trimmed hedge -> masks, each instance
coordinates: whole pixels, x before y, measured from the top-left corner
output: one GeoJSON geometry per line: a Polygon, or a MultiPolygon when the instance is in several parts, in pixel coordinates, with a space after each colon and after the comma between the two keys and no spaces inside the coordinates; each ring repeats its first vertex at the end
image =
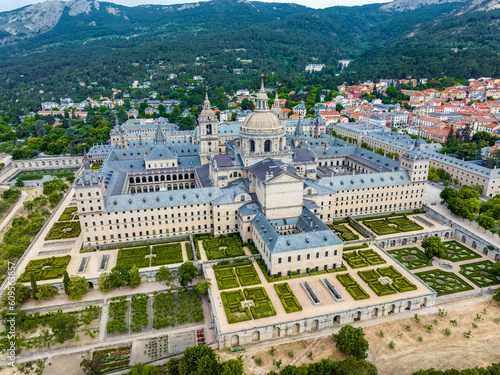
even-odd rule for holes
{"type": "Polygon", "coordinates": [[[397,290],[389,284],[384,284],[382,283],[378,280],[368,283],[368,284],[373,291],[379,296],[383,296],[397,293],[397,290]]]}
{"type": "Polygon", "coordinates": [[[248,265],[244,266],[236,267],[235,270],[238,277],[240,283],[242,287],[246,286],[255,285],[261,284],[261,281],[253,265],[248,265]]]}
{"type": "Polygon", "coordinates": [[[425,282],[429,286],[436,291],[438,296],[446,295],[470,290],[474,288],[464,281],[458,276],[451,272],[447,272],[437,269],[433,269],[425,272],[415,273],[415,275],[425,282]]]}
{"type": "Polygon", "coordinates": [[[303,310],[301,305],[292,291],[288,283],[283,283],[281,284],[275,284],[274,287],[277,293],[286,312],[287,313],[297,312],[303,310]]]}
{"type": "Polygon", "coordinates": [[[236,323],[250,320],[252,319],[249,308],[241,306],[241,301],[244,301],[245,299],[241,290],[235,290],[237,291],[225,292],[221,292],[221,298],[228,321],[229,324],[236,323]]]}
{"type": "Polygon", "coordinates": [[[364,243],[364,244],[356,246],[349,247],[345,247],[344,246],[343,251],[346,251],[355,250],[368,248],[369,246],[368,244],[364,243]]]}
{"type": "Polygon", "coordinates": [[[349,229],[346,225],[342,224],[329,224],[328,227],[334,231],[343,241],[351,241],[359,239],[359,235],[356,234],[349,229]]]}
{"type": "Polygon", "coordinates": [[[45,280],[58,279],[63,277],[63,274],[67,267],[71,259],[71,255],[65,255],[67,256],[60,257],[42,258],[44,259],[31,260],[26,267],[24,273],[18,278],[22,282],[30,282],[30,273],[33,273],[36,281],[45,280]],[[50,267],[48,268],[42,269],[45,267],[50,267]]]}
{"type": "Polygon", "coordinates": [[[255,288],[244,288],[244,294],[247,300],[251,300],[254,302],[254,306],[250,307],[251,312],[254,319],[259,319],[277,315],[272,303],[267,294],[266,290],[262,287],[257,287],[255,288]]]}
{"type": "Polygon", "coordinates": [[[77,207],[67,207],[61,216],[58,221],[67,221],[74,220],[75,218],[75,214],[77,210],[77,207]]]}
{"type": "Polygon", "coordinates": [[[377,271],[383,276],[388,277],[394,279],[395,279],[403,277],[402,274],[398,271],[397,271],[392,265],[388,267],[378,268],[377,271]]]}
{"type": "Polygon", "coordinates": [[[211,237],[204,239],[202,243],[204,249],[208,260],[231,258],[232,257],[244,256],[245,254],[241,240],[238,235],[233,235],[229,236],[221,236],[217,238],[211,237]]]}
{"type": "Polygon", "coordinates": [[[343,255],[343,259],[346,260],[350,267],[354,269],[366,267],[369,265],[363,258],[359,256],[357,252],[353,252],[349,253],[344,253],[343,255]]]}
{"type": "Polygon", "coordinates": [[[405,277],[401,277],[401,278],[394,279],[392,286],[399,292],[403,292],[415,290],[417,289],[417,286],[412,283],[406,278],[405,277]]]}
{"type": "Polygon", "coordinates": [[[68,222],[58,222],[54,223],[54,224],[45,238],[45,240],[54,240],[70,238],[74,238],[79,236],[81,232],[81,227],[79,221],[70,221],[68,222]]]}
{"type": "Polygon", "coordinates": [[[445,255],[442,259],[448,260],[454,262],[464,261],[477,258],[481,258],[481,256],[472,250],[460,243],[454,240],[450,241],[443,242],[445,249],[445,255]]]}
{"type": "Polygon", "coordinates": [[[409,270],[411,270],[426,267],[432,265],[432,261],[425,255],[425,253],[416,247],[410,247],[412,248],[407,248],[388,251],[391,256],[396,259],[402,264],[409,270]]]}
{"type": "Polygon", "coordinates": [[[371,249],[367,249],[369,250],[361,250],[357,253],[361,256],[371,265],[376,265],[385,264],[386,262],[378,253],[371,249]]]}
{"type": "Polygon", "coordinates": [[[500,276],[497,276],[491,273],[491,269],[494,263],[488,260],[483,261],[461,265],[460,268],[460,273],[473,283],[480,287],[485,287],[500,284],[500,276]]]}
{"type": "Polygon", "coordinates": [[[367,283],[378,281],[380,274],[375,270],[367,270],[365,271],[358,271],[358,275],[362,278],[361,279],[367,283]]]}
{"type": "Polygon", "coordinates": [[[362,287],[358,284],[355,285],[351,286],[350,286],[345,289],[351,294],[351,296],[356,300],[368,299],[370,298],[369,296],[362,287]]]}
{"type": "Polygon", "coordinates": [[[223,269],[215,270],[215,276],[216,280],[219,290],[229,289],[234,288],[236,288],[240,286],[238,282],[235,274],[234,269],[230,268],[226,269],[223,269]]]}
{"type": "Polygon", "coordinates": [[[357,283],[350,274],[346,273],[344,274],[340,274],[336,276],[340,283],[345,287],[346,287],[358,284],[357,283]]]}
{"type": "Polygon", "coordinates": [[[182,248],[181,243],[172,243],[170,244],[156,245],[152,247],[152,254],[157,255],[151,258],[151,266],[159,266],[168,264],[181,263],[183,262],[182,248]]]}
{"type": "Polygon", "coordinates": [[[144,247],[130,248],[122,249],[118,251],[116,266],[123,264],[127,265],[131,267],[131,266],[135,265],[140,268],[150,267],[150,259],[144,257],[150,254],[150,250],[149,246],[142,246],[144,247]]]}

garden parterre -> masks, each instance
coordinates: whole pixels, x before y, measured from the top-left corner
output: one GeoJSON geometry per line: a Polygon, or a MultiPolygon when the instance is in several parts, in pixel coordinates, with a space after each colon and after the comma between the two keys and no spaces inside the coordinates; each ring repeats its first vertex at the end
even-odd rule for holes
{"type": "Polygon", "coordinates": [[[414,274],[417,276],[433,289],[436,291],[438,296],[456,293],[466,291],[474,288],[464,281],[458,276],[451,272],[447,272],[440,270],[436,269],[414,274]]]}
{"type": "Polygon", "coordinates": [[[432,265],[432,261],[426,256],[424,252],[420,250],[416,247],[410,247],[412,248],[407,248],[388,251],[388,253],[392,256],[402,264],[408,269],[410,270],[427,267],[432,265]]]}
{"type": "Polygon", "coordinates": [[[445,259],[454,262],[458,262],[477,258],[481,258],[481,256],[460,243],[454,240],[450,241],[443,242],[445,249],[445,256],[441,259],[445,259]]]}
{"type": "Polygon", "coordinates": [[[288,283],[282,283],[280,284],[274,284],[274,288],[276,291],[287,314],[288,313],[296,312],[302,310],[302,307],[290,287],[288,283]]]}
{"type": "Polygon", "coordinates": [[[475,284],[480,287],[485,287],[500,284],[500,277],[492,274],[491,271],[491,267],[493,266],[493,262],[486,260],[483,261],[461,265],[460,268],[460,273],[469,280],[475,284]]]}
{"type": "Polygon", "coordinates": [[[222,236],[215,238],[211,236],[203,240],[202,244],[206,254],[208,260],[222,259],[241,256],[245,255],[243,248],[243,245],[239,236],[240,235],[234,234],[236,235],[222,236]]]}
{"type": "Polygon", "coordinates": [[[55,222],[49,232],[45,238],[45,240],[56,240],[61,239],[74,238],[79,236],[81,232],[81,227],[79,221],[67,221],[63,222],[55,222]]]}
{"type": "Polygon", "coordinates": [[[30,273],[33,273],[36,281],[45,280],[58,279],[63,277],[63,274],[67,267],[71,259],[71,255],[67,255],[62,257],[55,257],[32,260],[29,262],[25,269],[25,272],[18,278],[22,282],[30,282],[30,273]]]}
{"type": "Polygon", "coordinates": [[[404,215],[396,217],[391,217],[390,215],[385,217],[371,218],[367,218],[359,220],[366,226],[372,230],[375,234],[380,235],[385,235],[403,232],[407,232],[420,230],[424,229],[423,227],[409,219],[404,215]]]}

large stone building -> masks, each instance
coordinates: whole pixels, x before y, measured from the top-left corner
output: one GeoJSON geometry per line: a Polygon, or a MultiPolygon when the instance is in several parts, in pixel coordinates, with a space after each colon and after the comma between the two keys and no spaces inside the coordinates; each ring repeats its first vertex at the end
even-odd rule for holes
{"type": "Polygon", "coordinates": [[[121,126],[117,123],[111,134],[110,144],[91,148],[89,155],[98,155],[103,164],[100,170],[91,170],[88,154],[84,158],[84,171],[75,183],[84,248],[108,247],[135,241],[151,241],[195,233],[209,233],[216,235],[238,232],[244,241],[253,241],[271,274],[285,274],[335,268],[341,265],[343,243],[326,224],[334,219],[350,215],[373,214],[421,208],[429,161],[420,150],[419,141],[415,142],[414,149],[402,156],[401,163],[350,144],[320,132],[320,121],[313,121],[309,134],[304,131],[299,120],[293,134],[288,133],[286,123],[278,107],[269,108],[263,84],[256,100],[256,110],[238,127],[234,124],[219,124],[206,98],[196,131],[190,135],[179,132],[171,124],[156,122],[156,130],[138,123],[141,133],[133,125],[121,126]],[[221,129],[231,129],[231,133],[221,134],[221,129]]]}

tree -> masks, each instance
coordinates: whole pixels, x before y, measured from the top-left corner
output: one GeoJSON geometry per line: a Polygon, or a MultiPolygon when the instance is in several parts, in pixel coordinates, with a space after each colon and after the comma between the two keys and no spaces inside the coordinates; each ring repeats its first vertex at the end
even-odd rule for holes
{"type": "Polygon", "coordinates": [[[467,123],[465,128],[462,131],[461,138],[461,142],[464,143],[470,143],[472,139],[471,136],[471,132],[472,132],[469,124],[467,123]]]}
{"type": "Polygon", "coordinates": [[[26,186],[24,185],[24,181],[18,178],[15,183],[15,186],[19,188],[26,186]]]}
{"type": "Polygon", "coordinates": [[[45,284],[41,286],[36,294],[37,298],[40,300],[47,299],[51,300],[55,295],[57,293],[57,289],[52,285],[48,284],[45,284]]]}
{"type": "Polygon", "coordinates": [[[182,358],[179,363],[179,375],[217,375],[219,366],[216,356],[212,348],[202,345],[187,348],[182,358]]]}
{"type": "Polygon", "coordinates": [[[81,361],[80,366],[82,368],[85,375],[101,375],[102,373],[102,365],[103,367],[102,359],[105,355],[99,352],[95,352],[94,354],[93,352],[91,359],[86,358],[81,361]]]}
{"type": "Polygon", "coordinates": [[[178,272],[179,282],[181,286],[186,287],[198,274],[198,269],[193,263],[188,261],[184,263],[179,267],[178,272]]]}
{"type": "Polygon", "coordinates": [[[198,283],[194,286],[194,290],[197,294],[201,296],[206,295],[211,285],[211,280],[208,278],[198,283]]]}
{"type": "Polygon", "coordinates": [[[103,272],[99,277],[99,289],[102,293],[106,293],[110,291],[112,288],[113,287],[111,278],[109,273],[105,272],[103,272]]]}
{"type": "Polygon", "coordinates": [[[111,282],[114,288],[121,288],[127,284],[125,283],[128,283],[130,279],[130,266],[123,264],[115,266],[112,270],[110,274],[111,282]]]}
{"type": "Polygon", "coordinates": [[[375,365],[365,360],[361,360],[356,358],[352,356],[350,356],[345,359],[341,361],[334,362],[332,374],[341,375],[349,375],[353,374],[360,375],[377,375],[378,371],[375,365]]]}
{"type": "MultiPolygon", "coordinates": [[[[24,285],[20,282],[16,282],[13,286],[14,298],[14,304],[17,305],[21,304],[21,303],[30,298],[31,292],[30,288],[24,285]]],[[[8,292],[4,292],[2,299],[2,306],[10,306],[15,307],[10,304],[9,296],[8,292]]]]}
{"type": "Polygon", "coordinates": [[[225,375],[243,375],[243,364],[240,360],[232,359],[225,362],[221,365],[221,371],[218,373],[225,375]]]}
{"type": "Polygon", "coordinates": [[[340,103],[337,103],[336,106],[336,111],[340,113],[344,108],[340,103]]]}
{"type": "Polygon", "coordinates": [[[362,328],[355,328],[350,325],[346,325],[340,329],[339,334],[333,334],[333,337],[337,344],[336,345],[337,349],[343,352],[351,355],[358,359],[365,359],[367,356],[367,351],[369,347],[369,343],[364,337],[365,335],[362,328]]]}
{"type": "Polygon", "coordinates": [[[500,303],[500,288],[492,297],[493,300],[500,303]]]}
{"type": "Polygon", "coordinates": [[[169,278],[170,272],[169,268],[164,266],[162,266],[159,268],[159,272],[157,276],[157,279],[161,281],[166,280],[169,278]]]}
{"type": "Polygon", "coordinates": [[[32,294],[34,299],[37,300],[38,300],[38,298],[36,294],[38,293],[38,289],[34,274],[31,271],[30,273],[30,279],[32,294]]]}
{"type": "Polygon", "coordinates": [[[242,100],[241,105],[241,109],[244,110],[253,110],[255,107],[254,103],[250,100],[247,98],[246,98],[242,100]]]}
{"type": "Polygon", "coordinates": [[[491,231],[495,228],[496,224],[495,219],[492,217],[485,215],[479,215],[476,219],[476,220],[479,225],[480,226],[485,229],[485,233],[487,230],[491,231]]]}
{"type": "Polygon", "coordinates": [[[174,358],[170,358],[166,365],[167,369],[167,373],[170,375],[179,375],[179,360],[178,360],[174,358]]]}
{"type": "Polygon", "coordinates": [[[88,293],[89,284],[88,283],[85,277],[81,276],[79,276],[73,275],[75,276],[71,276],[70,281],[68,286],[68,290],[67,294],[70,299],[81,300],[83,296],[84,295],[88,293]]]}
{"type": "Polygon", "coordinates": [[[453,125],[452,125],[448,134],[446,145],[451,153],[455,153],[457,150],[459,146],[459,141],[455,134],[454,130],[453,125]]]}
{"type": "Polygon", "coordinates": [[[79,325],[77,316],[74,314],[64,313],[59,309],[56,314],[52,318],[49,323],[50,328],[54,334],[54,338],[56,342],[62,343],[75,337],[75,330],[79,325]]]}
{"type": "Polygon", "coordinates": [[[133,265],[129,272],[129,285],[131,288],[135,288],[140,285],[141,281],[139,273],[139,268],[135,265],[133,265]]]}
{"type": "Polygon", "coordinates": [[[443,258],[445,255],[445,248],[443,243],[442,243],[440,238],[435,236],[432,236],[422,241],[422,246],[428,259],[432,259],[434,257],[443,258]]]}
{"type": "Polygon", "coordinates": [[[69,288],[70,278],[68,272],[65,270],[63,273],[63,280],[64,290],[66,294],[68,294],[69,288]]]}
{"type": "Polygon", "coordinates": [[[160,369],[157,367],[153,365],[146,365],[140,362],[137,362],[131,367],[129,373],[128,371],[128,375],[157,375],[161,374],[160,369]]]}
{"type": "Polygon", "coordinates": [[[55,191],[54,191],[48,196],[48,200],[51,206],[53,207],[61,200],[62,196],[61,194],[55,191]]]}

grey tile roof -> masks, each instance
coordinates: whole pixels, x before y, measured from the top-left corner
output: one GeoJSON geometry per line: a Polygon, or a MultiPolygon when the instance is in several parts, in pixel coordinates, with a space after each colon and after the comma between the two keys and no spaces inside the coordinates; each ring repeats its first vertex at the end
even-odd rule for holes
{"type": "Polygon", "coordinates": [[[144,160],[151,160],[172,159],[176,159],[176,157],[172,151],[169,148],[162,144],[157,144],[151,151],[144,160]]]}
{"type": "Polygon", "coordinates": [[[263,182],[267,180],[266,176],[272,173],[274,179],[284,173],[289,173],[295,175],[297,174],[297,170],[293,167],[282,162],[272,159],[266,159],[259,162],[248,168],[249,173],[255,175],[259,180],[263,182]]]}
{"type": "Polygon", "coordinates": [[[312,162],[315,160],[315,156],[313,152],[310,150],[298,149],[294,149],[293,152],[292,159],[293,157],[293,162],[296,163],[312,162]]]}
{"type": "Polygon", "coordinates": [[[198,204],[209,203],[223,195],[222,189],[216,187],[202,188],[181,190],[161,191],[148,193],[128,194],[113,196],[107,198],[106,204],[108,212],[131,210],[156,208],[198,204]]]}
{"type": "Polygon", "coordinates": [[[292,221],[304,231],[300,233],[285,235],[281,235],[275,230],[274,226],[284,221],[279,220],[270,222],[260,210],[258,212],[252,222],[254,230],[259,234],[269,249],[271,253],[276,253],[300,250],[307,250],[312,248],[327,247],[334,245],[342,244],[344,242],[308,209],[304,207],[302,213],[298,218],[287,219],[292,221]]]}
{"type": "Polygon", "coordinates": [[[331,177],[325,177],[318,180],[317,184],[337,191],[353,189],[370,188],[374,187],[393,186],[397,185],[410,184],[411,182],[406,171],[399,172],[394,172],[374,173],[368,174],[335,176],[331,177]]]}

